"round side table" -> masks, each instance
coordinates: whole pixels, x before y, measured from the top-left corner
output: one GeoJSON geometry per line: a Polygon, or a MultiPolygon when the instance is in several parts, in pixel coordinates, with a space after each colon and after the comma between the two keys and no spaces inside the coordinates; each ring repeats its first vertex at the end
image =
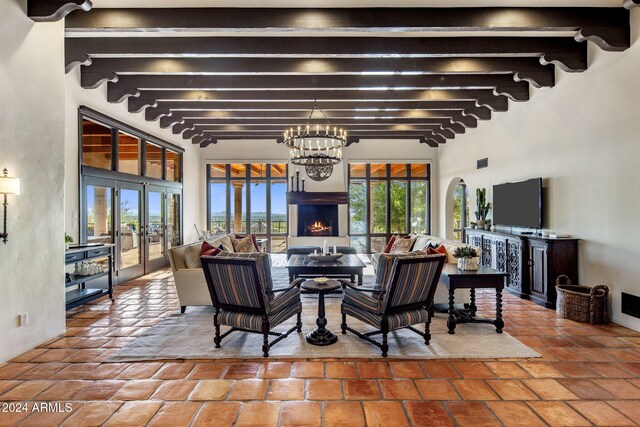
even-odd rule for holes
{"type": "Polygon", "coordinates": [[[338,341],[338,337],[332,332],[325,328],[327,321],[325,317],[325,308],[324,297],[326,293],[340,288],[341,286],[340,282],[333,280],[329,280],[325,283],[321,284],[317,283],[313,280],[308,280],[300,284],[302,288],[311,292],[318,293],[318,317],[316,322],[317,328],[306,335],[306,341],[311,344],[321,346],[330,345],[338,341]]]}

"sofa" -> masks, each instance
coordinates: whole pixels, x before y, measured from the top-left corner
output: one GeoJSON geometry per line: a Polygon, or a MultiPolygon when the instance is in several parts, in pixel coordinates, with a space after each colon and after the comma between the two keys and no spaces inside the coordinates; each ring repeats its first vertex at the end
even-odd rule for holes
{"type": "MultiPolygon", "coordinates": [[[[444,239],[434,236],[422,234],[417,234],[410,237],[417,237],[413,245],[409,250],[414,251],[423,250],[426,246],[430,244],[435,246],[439,245],[443,245],[447,251],[447,263],[457,263],[457,259],[453,255],[453,253],[457,247],[469,246],[476,249],[480,254],[480,248],[462,243],[462,242],[444,239]]],[[[374,253],[371,258],[374,270],[377,270],[377,266],[380,253],[374,253]]]]}
{"type": "MultiPolygon", "coordinates": [[[[417,237],[411,248],[408,249],[411,251],[422,251],[428,244],[437,245],[443,245],[447,251],[447,258],[446,263],[451,264],[457,264],[457,260],[453,255],[453,253],[457,247],[469,246],[475,249],[480,253],[480,248],[457,241],[449,240],[434,236],[422,234],[414,235],[410,237],[417,237]]],[[[443,286],[438,286],[435,293],[434,302],[440,304],[448,302],[448,293],[443,286]]],[[[457,302],[468,303],[469,301],[469,293],[462,290],[457,290],[455,298],[457,302]]],[[[380,253],[374,253],[371,257],[372,264],[377,274],[378,262],[380,258],[380,253]]],[[[375,285],[372,283],[365,283],[365,285],[370,286],[375,285]]]]}
{"type": "MultiPolygon", "coordinates": [[[[190,244],[174,247],[169,249],[169,259],[177,291],[182,313],[184,313],[187,306],[208,306],[212,305],[211,299],[205,278],[204,273],[200,264],[200,251],[203,241],[198,241],[190,244]]],[[[222,246],[226,252],[234,252],[234,248],[230,237],[236,237],[236,233],[230,233],[205,240],[203,240],[215,247],[222,246]]]]}

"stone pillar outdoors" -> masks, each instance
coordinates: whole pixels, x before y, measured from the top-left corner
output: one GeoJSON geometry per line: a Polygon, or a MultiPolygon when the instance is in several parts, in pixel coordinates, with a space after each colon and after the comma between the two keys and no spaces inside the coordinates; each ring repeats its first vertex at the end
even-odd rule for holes
{"type": "Polygon", "coordinates": [[[234,188],[234,206],[233,231],[238,233],[242,232],[242,190],[246,182],[244,181],[231,181],[234,188]]]}
{"type": "Polygon", "coordinates": [[[94,202],[93,206],[94,214],[94,236],[100,236],[106,234],[110,234],[112,230],[109,230],[108,217],[107,188],[103,187],[94,187],[94,202]]]}

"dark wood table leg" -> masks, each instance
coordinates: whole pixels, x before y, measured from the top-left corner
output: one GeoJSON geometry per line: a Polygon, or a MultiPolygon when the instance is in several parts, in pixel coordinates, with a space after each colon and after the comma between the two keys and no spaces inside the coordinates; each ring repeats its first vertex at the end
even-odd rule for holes
{"type": "Polygon", "coordinates": [[[449,334],[453,334],[455,333],[456,321],[454,314],[455,310],[454,303],[454,289],[450,288],[448,292],[449,292],[449,299],[448,318],[447,325],[449,334]]]}
{"type": "Polygon", "coordinates": [[[324,346],[337,342],[338,338],[335,334],[325,328],[327,321],[325,315],[325,309],[324,296],[325,292],[320,291],[319,293],[318,309],[317,328],[313,331],[306,335],[306,341],[313,345],[324,346]]]}
{"type": "Polygon", "coordinates": [[[476,311],[477,313],[476,298],[475,289],[471,287],[470,292],[470,302],[469,306],[470,314],[471,317],[475,317],[476,311]]]}
{"type": "Polygon", "coordinates": [[[358,286],[363,286],[363,274],[362,269],[358,274],[358,286]]]}
{"type": "Polygon", "coordinates": [[[496,318],[494,322],[496,329],[496,333],[502,333],[504,326],[504,322],[502,318],[502,289],[496,287],[496,318]]]}

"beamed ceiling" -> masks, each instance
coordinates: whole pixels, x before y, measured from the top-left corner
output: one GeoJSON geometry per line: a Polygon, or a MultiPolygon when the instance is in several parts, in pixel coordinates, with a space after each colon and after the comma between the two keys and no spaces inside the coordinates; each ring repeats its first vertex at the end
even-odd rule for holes
{"type": "MultiPolygon", "coordinates": [[[[626,0],[618,7],[571,7],[576,1],[561,2],[562,7],[460,7],[456,8],[396,7],[365,7],[367,2],[351,0],[346,8],[307,8],[177,7],[170,1],[162,1],[163,9],[141,0],[138,8],[111,8],[115,0],[96,0],[102,8],[93,8],[92,1],[28,0],[28,14],[35,22],[65,19],[67,72],[80,65],[82,87],[94,88],[106,83],[109,103],[127,102],[130,113],[144,111],[145,118],[203,147],[228,139],[282,139],[283,129],[305,125],[315,100],[333,124],[348,129],[351,143],[369,139],[416,139],[435,148],[491,118],[493,113],[507,111],[510,102],[527,102],[532,88],[552,88],[555,83],[555,67],[567,72],[581,72],[587,69],[587,39],[605,51],[624,51],[630,45],[630,8],[640,4],[640,0],[626,0]]],[[[213,3],[217,6],[228,6],[228,1],[184,3],[186,7],[213,3]]],[[[425,4],[406,0],[401,5],[425,4]]]]}

